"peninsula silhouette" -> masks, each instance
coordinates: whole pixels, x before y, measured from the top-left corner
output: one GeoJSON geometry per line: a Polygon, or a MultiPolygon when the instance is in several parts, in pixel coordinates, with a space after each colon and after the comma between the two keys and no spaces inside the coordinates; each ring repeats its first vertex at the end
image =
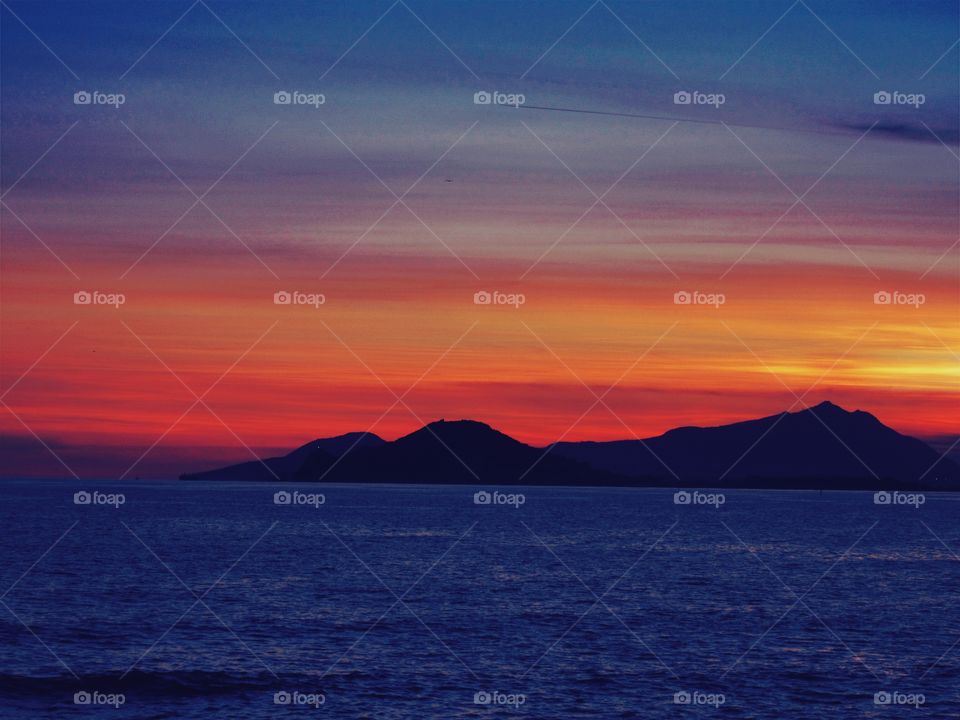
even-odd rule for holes
{"type": "Polygon", "coordinates": [[[652,438],[596,442],[559,442],[542,448],[524,444],[482,422],[470,420],[436,421],[391,442],[370,433],[356,432],[309,442],[287,454],[211,470],[180,475],[182,480],[290,482],[565,485],[686,486],[776,488],[960,490],[960,467],[920,440],[899,433],[862,410],[848,411],[828,401],[807,409],[714,427],[681,427],[652,438]]]}

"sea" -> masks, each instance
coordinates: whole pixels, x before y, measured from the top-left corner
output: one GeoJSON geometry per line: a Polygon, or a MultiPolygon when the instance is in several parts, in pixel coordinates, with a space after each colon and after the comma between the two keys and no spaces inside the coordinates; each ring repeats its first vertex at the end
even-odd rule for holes
{"type": "Polygon", "coordinates": [[[9,480],[0,483],[0,718],[490,718],[960,718],[960,497],[948,494],[667,489],[207,483],[9,480]]]}

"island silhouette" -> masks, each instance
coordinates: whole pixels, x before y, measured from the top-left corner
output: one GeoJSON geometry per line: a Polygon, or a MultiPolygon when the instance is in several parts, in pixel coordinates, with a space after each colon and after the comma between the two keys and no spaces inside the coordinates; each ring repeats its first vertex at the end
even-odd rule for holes
{"type": "Polygon", "coordinates": [[[679,427],[652,438],[609,441],[558,442],[541,448],[525,444],[477,420],[436,421],[391,442],[369,432],[357,432],[312,441],[284,455],[179,476],[183,480],[290,482],[628,486],[777,488],[788,489],[879,489],[960,490],[960,467],[920,440],[895,431],[867,412],[846,410],[828,401],[805,409],[714,427],[679,427]]]}

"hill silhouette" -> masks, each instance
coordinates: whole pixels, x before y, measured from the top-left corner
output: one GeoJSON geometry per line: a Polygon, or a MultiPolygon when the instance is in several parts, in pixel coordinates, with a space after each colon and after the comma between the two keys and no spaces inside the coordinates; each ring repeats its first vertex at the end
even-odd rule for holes
{"type": "Polygon", "coordinates": [[[808,409],[715,427],[681,427],[649,439],[606,442],[557,443],[556,450],[562,456],[577,459],[604,470],[633,477],[677,477],[684,483],[706,483],[760,487],[776,486],[803,487],[859,487],[900,486],[954,489],[960,486],[960,468],[921,441],[899,433],[880,422],[875,416],[860,410],[850,412],[828,401],[808,409]]]}
{"type": "Polygon", "coordinates": [[[286,455],[244,462],[209,471],[181,475],[180,479],[203,479],[266,482],[280,480],[290,480],[307,463],[315,463],[326,457],[330,463],[347,451],[374,447],[387,442],[372,433],[353,432],[325,439],[316,439],[297,448],[286,455]]]}
{"type": "Polygon", "coordinates": [[[814,407],[716,427],[680,427],[653,438],[600,442],[563,442],[540,448],[524,444],[484,423],[470,420],[436,421],[390,443],[370,433],[354,433],[312,441],[286,455],[205,472],[181,475],[184,480],[234,480],[316,482],[376,482],[470,484],[691,486],[862,489],[960,489],[960,468],[921,441],[898,433],[865,411],[848,411],[827,401],[814,407]]]}

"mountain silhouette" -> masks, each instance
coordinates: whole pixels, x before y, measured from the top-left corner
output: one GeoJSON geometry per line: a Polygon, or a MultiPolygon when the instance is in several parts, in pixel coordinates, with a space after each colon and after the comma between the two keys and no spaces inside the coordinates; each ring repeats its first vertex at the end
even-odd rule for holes
{"type": "Polygon", "coordinates": [[[312,456],[291,478],[298,481],[315,481],[321,479],[332,482],[381,482],[422,483],[447,483],[451,484],[521,482],[528,484],[583,484],[598,481],[608,484],[619,480],[611,473],[591,467],[574,459],[558,457],[544,449],[526,445],[480,422],[469,420],[447,421],[441,419],[397,440],[360,452],[352,452],[337,458],[312,456]]]}
{"type": "Polygon", "coordinates": [[[213,470],[181,475],[179,479],[192,480],[215,480],[258,481],[267,482],[279,480],[291,480],[299,469],[309,462],[315,462],[320,458],[328,458],[331,463],[348,450],[374,447],[380,445],[387,444],[385,440],[371,433],[352,432],[330,438],[314,440],[282,456],[249,461],[213,470]]]}
{"type": "Polygon", "coordinates": [[[893,486],[957,489],[960,485],[960,468],[921,441],[899,433],[881,423],[875,416],[860,410],[849,412],[828,401],[810,408],[717,427],[681,427],[649,439],[606,442],[559,443],[554,448],[562,456],[584,461],[596,468],[636,478],[678,479],[683,483],[704,483],[758,487],[832,487],[865,488],[893,486]]]}
{"type": "Polygon", "coordinates": [[[919,440],[898,433],[865,411],[847,411],[827,401],[814,407],[716,427],[680,427],[653,438],[602,442],[561,442],[542,448],[526,445],[484,423],[470,420],[436,421],[390,443],[370,433],[354,433],[312,441],[286,455],[205,472],[181,475],[184,480],[243,480],[260,481],[478,484],[688,486],[857,489],[960,489],[960,467],[919,440]]]}

